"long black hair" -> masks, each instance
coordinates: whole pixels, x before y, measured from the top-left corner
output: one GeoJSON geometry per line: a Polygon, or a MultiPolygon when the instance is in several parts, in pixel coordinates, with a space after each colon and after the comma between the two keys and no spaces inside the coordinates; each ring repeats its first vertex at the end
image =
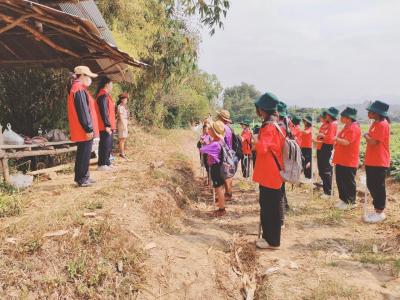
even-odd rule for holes
{"type": "Polygon", "coordinates": [[[98,85],[95,95],[97,96],[99,94],[100,90],[104,88],[107,84],[111,82],[111,79],[109,77],[105,76],[101,76],[99,79],[98,85]]]}

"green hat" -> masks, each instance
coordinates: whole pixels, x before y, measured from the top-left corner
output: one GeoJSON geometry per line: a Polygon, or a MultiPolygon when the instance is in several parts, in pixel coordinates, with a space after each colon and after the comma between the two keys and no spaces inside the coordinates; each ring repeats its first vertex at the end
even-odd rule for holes
{"type": "Polygon", "coordinates": [[[277,106],[277,110],[279,114],[280,117],[287,117],[287,105],[284,103],[280,101],[277,106]]]}
{"type": "Polygon", "coordinates": [[[372,103],[367,107],[367,111],[376,113],[381,116],[385,117],[389,117],[388,116],[389,105],[385,103],[378,100],[372,103]]]}
{"type": "Polygon", "coordinates": [[[255,103],[255,106],[263,110],[264,111],[275,111],[277,110],[277,106],[279,102],[279,101],[276,96],[271,93],[266,93],[260,97],[255,103]]]}
{"type": "Polygon", "coordinates": [[[312,125],[313,121],[312,116],[310,115],[308,115],[304,117],[303,120],[311,125],[312,125]]]}
{"type": "Polygon", "coordinates": [[[324,112],[329,115],[335,119],[337,119],[339,112],[339,110],[334,107],[331,107],[329,108],[324,112]]]}
{"type": "Polygon", "coordinates": [[[243,125],[249,126],[251,122],[250,121],[249,119],[244,119],[238,124],[243,125]]]}
{"type": "Polygon", "coordinates": [[[357,118],[357,110],[354,108],[350,107],[346,107],[345,110],[344,109],[341,113],[341,116],[351,118],[349,119],[356,120],[357,118]]]}
{"type": "Polygon", "coordinates": [[[292,123],[295,125],[299,125],[301,121],[301,118],[300,117],[295,115],[295,116],[292,117],[292,123]]]}

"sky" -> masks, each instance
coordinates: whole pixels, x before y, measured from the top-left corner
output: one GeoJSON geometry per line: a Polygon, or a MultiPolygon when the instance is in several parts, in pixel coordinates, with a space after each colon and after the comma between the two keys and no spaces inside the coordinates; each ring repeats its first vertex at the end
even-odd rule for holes
{"type": "Polygon", "coordinates": [[[400,0],[231,0],[232,5],[225,22],[225,27],[213,36],[209,36],[206,29],[202,33],[202,42],[200,48],[200,68],[210,73],[216,74],[225,88],[244,82],[254,84],[260,92],[272,92],[281,100],[291,105],[308,106],[316,105],[323,106],[357,103],[379,99],[392,103],[400,103],[400,0]]]}

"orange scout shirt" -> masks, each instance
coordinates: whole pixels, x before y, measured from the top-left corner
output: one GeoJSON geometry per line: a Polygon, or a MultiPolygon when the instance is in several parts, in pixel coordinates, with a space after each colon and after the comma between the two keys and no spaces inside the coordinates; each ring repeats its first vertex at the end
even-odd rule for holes
{"type": "Polygon", "coordinates": [[[370,137],[380,142],[375,145],[371,145],[367,144],[366,152],[365,157],[365,166],[390,167],[390,148],[389,150],[390,142],[390,125],[386,119],[382,120],[376,121],[372,124],[368,133],[370,137]]]}
{"type": "Polygon", "coordinates": [[[360,126],[358,122],[353,122],[353,123],[344,127],[339,134],[338,137],[339,138],[347,140],[350,144],[346,146],[345,145],[335,144],[335,150],[333,158],[333,163],[346,167],[358,168],[359,163],[359,159],[361,136],[361,130],[360,126]]]}
{"type": "Polygon", "coordinates": [[[280,171],[273,155],[274,154],[280,166],[283,167],[283,161],[282,152],[284,144],[284,138],[278,130],[273,122],[265,122],[260,129],[258,137],[258,141],[255,146],[257,157],[254,170],[253,180],[261,185],[261,186],[273,189],[280,189],[283,183],[283,180],[280,174],[280,171]]]}

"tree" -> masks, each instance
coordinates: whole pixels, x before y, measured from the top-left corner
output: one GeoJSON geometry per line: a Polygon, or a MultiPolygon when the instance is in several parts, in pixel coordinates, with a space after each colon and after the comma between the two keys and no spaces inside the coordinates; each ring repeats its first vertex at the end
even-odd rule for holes
{"type": "Polygon", "coordinates": [[[223,104],[224,108],[231,112],[232,119],[235,123],[247,118],[250,119],[256,119],[257,117],[255,112],[255,108],[254,104],[256,99],[260,98],[260,92],[252,85],[243,82],[240,86],[235,86],[225,89],[223,96],[223,104]]]}

